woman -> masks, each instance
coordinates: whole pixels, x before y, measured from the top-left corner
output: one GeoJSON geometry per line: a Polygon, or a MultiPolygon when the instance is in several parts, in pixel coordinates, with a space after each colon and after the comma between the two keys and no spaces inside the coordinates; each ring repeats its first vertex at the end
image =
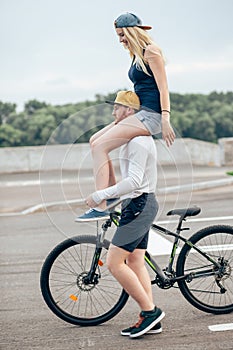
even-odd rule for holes
{"type": "MultiPolygon", "coordinates": [[[[132,63],[129,72],[129,77],[134,85],[134,89],[140,100],[141,110],[132,116],[118,123],[113,123],[109,125],[104,134],[91,136],[90,143],[92,152],[96,189],[100,190],[109,186],[109,178],[112,177],[112,166],[109,157],[109,152],[123,145],[136,136],[143,136],[152,135],[160,133],[162,127],[162,135],[168,147],[174,142],[175,136],[174,131],[170,124],[170,102],[164,60],[161,50],[153,41],[146,31],[152,28],[149,26],[143,26],[141,21],[135,14],[127,13],[119,16],[114,23],[116,32],[120,41],[129,52],[132,59],[132,63]]],[[[99,206],[94,208],[91,213],[92,217],[98,216],[98,208],[105,209],[105,200],[99,206]]],[[[85,219],[85,214],[81,216],[85,219]]],[[[90,217],[89,211],[87,216],[90,217]]]]}

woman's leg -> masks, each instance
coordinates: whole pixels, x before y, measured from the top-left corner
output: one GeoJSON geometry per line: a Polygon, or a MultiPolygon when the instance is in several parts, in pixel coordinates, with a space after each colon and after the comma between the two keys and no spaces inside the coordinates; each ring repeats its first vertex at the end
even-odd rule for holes
{"type": "Polygon", "coordinates": [[[141,309],[145,311],[150,311],[154,309],[154,305],[146,290],[149,290],[150,287],[146,285],[146,280],[143,281],[144,285],[143,286],[137,275],[125,262],[129,257],[131,253],[121,248],[117,247],[111,244],[107,256],[107,262],[108,268],[112,274],[118,281],[127,292],[138,304],[141,309]]]}
{"type": "Polygon", "coordinates": [[[133,138],[140,135],[145,136],[151,135],[148,131],[140,121],[136,117],[132,115],[123,120],[119,123],[110,128],[104,133],[100,136],[91,142],[91,146],[93,159],[93,164],[96,187],[96,190],[103,189],[108,187],[109,181],[110,172],[109,165],[110,160],[108,154],[113,150],[121,146],[126,143],[133,138]]]}
{"type": "Polygon", "coordinates": [[[109,160],[109,181],[108,185],[109,187],[114,185],[116,184],[116,180],[114,168],[111,160],[109,160]]]}
{"type": "Polygon", "coordinates": [[[127,260],[127,263],[130,268],[135,272],[140,282],[148,296],[151,302],[153,303],[153,297],[152,293],[151,280],[147,269],[146,269],[144,257],[145,253],[145,249],[135,249],[133,253],[130,254],[127,260]]]}
{"type": "Polygon", "coordinates": [[[89,141],[90,145],[93,145],[91,144],[102,135],[104,134],[110,129],[114,126],[115,126],[115,122],[113,122],[107,125],[103,128],[98,131],[94,134],[92,135],[89,141]]]}
{"type": "MultiPolygon", "coordinates": [[[[103,135],[108,131],[115,126],[115,122],[113,122],[111,123],[92,135],[89,141],[91,149],[93,149],[94,142],[95,142],[103,135]]],[[[111,160],[108,157],[108,165],[107,167],[109,172],[109,176],[108,187],[112,186],[116,184],[116,180],[114,168],[111,160]]],[[[103,209],[105,208],[105,202],[98,206],[103,209]]],[[[94,175],[95,173],[95,168],[94,170],[94,175]]]]}

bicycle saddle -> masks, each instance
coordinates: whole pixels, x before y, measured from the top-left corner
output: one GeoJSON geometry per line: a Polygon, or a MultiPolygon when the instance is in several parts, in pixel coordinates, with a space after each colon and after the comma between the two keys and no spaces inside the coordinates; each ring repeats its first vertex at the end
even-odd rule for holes
{"type": "Polygon", "coordinates": [[[188,216],[194,216],[198,215],[201,211],[201,208],[197,207],[191,207],[193,208],[176,209],[172,210],[167,213],[168,216],[173,215],[178,215],[183,217],[184,218],[188,216]]]}

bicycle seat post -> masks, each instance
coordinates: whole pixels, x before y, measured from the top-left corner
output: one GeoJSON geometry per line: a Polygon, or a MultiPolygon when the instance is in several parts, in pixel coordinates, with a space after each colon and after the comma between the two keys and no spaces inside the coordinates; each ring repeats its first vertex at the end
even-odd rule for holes
{"type": "Polygon", "coordinates": [[[179,219],[179,220],[176,231],[177,235],[178,233],[179,235],[182,230],[182,225],[184,220],[185,222],[185,218],[182,214],[179,219]]]}
{"type": "Polygon", "coordinates": [[[101,229],[99,226],[99,221],[97,221],[97,246],[98,244],[102,245],[103,241],[104,241],[105,235],[108,229],[111,225],[111,219],[107,219],[101,226],[101,229]]]}
{"type": "Polygon", "coordinates": [[[173,264],[176,252],[179,242],[179,235],[182,230],[185,230],[183,229],[182,228],[182,224],[185,219],[184,215],[180,215],[179,221],[177,226],[176,231],[177,236],[174,239],[172,250],[168,266],[167,271],[171,273],[173,268],[173,264]]]}

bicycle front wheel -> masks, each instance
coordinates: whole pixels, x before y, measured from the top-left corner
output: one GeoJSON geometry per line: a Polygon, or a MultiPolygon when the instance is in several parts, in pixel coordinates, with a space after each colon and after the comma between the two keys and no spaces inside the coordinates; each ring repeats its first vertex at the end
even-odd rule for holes
{"type": "Polygon", "coordinates": [[[180,253],[177,262],[177,277],[186,275],[189,277],[178,281],[179,288],[186,299],[195,307],[205,312],[217,314],[223,314],[233,312],[233,227],[225,225],[217,225],[205,228],[199,231],[190,238],[191,245],[185,244],[180,253]],[[198,247],[201,251],[205,252],[208,256],[219,264],[219,268],[198,252],[192,246],[192,244],[198,247]]]}
{"type": "Polygon", "coordinates": [[[105,322],[113,317],[123,308],[127,301],[128,295],[110,273],[107,267],[106,262],[107,250],[109,247],[110,242],[104,239],[101,255],[98,262],[98,266],[95,277],[96,277],[95,283],[89,284],[84,283],[85,278],[89,272],[95,251],[96,245],[96,236],[77,236],[62,242],[52,250],[46,259],[42,267],[40,282],[42,294],[47,305],[57,316],[65,321],[76,325],[87,326],[94,326],[105,322]]]}

